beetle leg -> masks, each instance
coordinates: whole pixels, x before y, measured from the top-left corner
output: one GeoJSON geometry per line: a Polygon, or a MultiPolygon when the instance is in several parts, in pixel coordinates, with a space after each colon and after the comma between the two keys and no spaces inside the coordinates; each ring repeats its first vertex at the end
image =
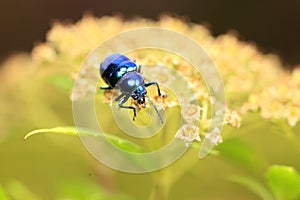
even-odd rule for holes
{"type": "Polygon", "coordinates": [[[142,67],[143,66],[139,65],[138,66],[137,72],[140,73],[141,73],[141,69],[142,67]]]}
{"type": "Polygon", "coordinates": [[[100,86],[100,89],[105,90],[109,90],[114,89],[109,86],[100,86]]]}
{"type": "MultiPolygon", "coordinates": [[[[124,95],[126,96],[122,99],[121,99],[119,103],[119,107],[128,109],[132,109],[134,112],[133,121],[135,121],[136,115],[136,108],[132,106],[126,106],[122,105],[130,98],[130,95],[124,95]]],[[[122,94],[118,97],[119,98],[122,94]]]]}
{"type": "Polygon", "coordinates": [[[159,86],[157,82],[148,82],[143,85],[146,87],[150,86],[154,84],[157,86],[158,95],[161,96],[161,94],[159,86]]]}
{"type": "MultiPolygon", "coordinates": [[[[119,101],[121,99],[126,95],[122,93],[122,94],[119,95],[115,100],[115,101],[119,101]]],[[[125,102],[124,101],[124,103],[125,103],[125,102]]]]}

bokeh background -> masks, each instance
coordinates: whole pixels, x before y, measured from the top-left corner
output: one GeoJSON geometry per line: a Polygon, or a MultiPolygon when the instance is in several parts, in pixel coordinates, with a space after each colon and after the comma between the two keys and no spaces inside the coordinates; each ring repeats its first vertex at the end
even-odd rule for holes
{"type": "Polygon", "coordinates": [[[215,36],[224,33],[230,30],[234,30],[238,32],[241,39],[255,42],[264,52],[272,52],[280,55],[287,66],[300,63],[299,52],[300,54],[300,37],[299,14],[300,2],[296,0],[277,1],[269,0],[262,1],[258,0],[248,0],[244,1],[234,0],[220,1],[222,0],[157,0],[146,1],[128,0],[124,1],[118,0],[111,0],[107,1],[99,0],[31,0],[24,1],[20,0],[0,0],[0,22],[1,26],[0,37],[0,57],[3,58],[12,53],[20,51],[30,51],[36,41],[44,41],[46,32],[50,27],[52,22],[56,20],[71,21],[75,21],[81,18],[84,12],[90,12],[96,16],[110,15],[118,13],[127,18],[140,16],[157,19],[160,13],[171,13],[181,16],[186,16],[190,21],[206,24],[215,36]]]}

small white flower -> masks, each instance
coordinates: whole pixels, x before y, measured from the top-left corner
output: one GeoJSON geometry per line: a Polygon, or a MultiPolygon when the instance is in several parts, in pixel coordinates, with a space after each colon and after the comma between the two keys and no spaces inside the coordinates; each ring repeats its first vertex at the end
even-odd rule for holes
{"type": "Polygon", "coordinates": [[[189,124],[184,124],[177,132],[175,136],[175,137],[183,140],[187,143],[194,141],[194,140],[201,141],[201,139],[199,135],[199,128],[197,126],[189,124]]]}
{"type": "Polygon", "coordinates": [[[192,104],[188,104],[184,106],[182,106],[182,113],[183,117],[185,120],[187,122],[191,124],[191,123],[196,122],[200,119],[200,107],[198,105],[192,104]]]}
{"type": "Polygon", "coordinates": [[[300,108],[295,106],[290,108],[289,108],[286,115],[287,117],[286,116],[288,124],[293,127],[296,125],[300,118],[300,108]]]}
{"type": "Polygon", "coordinates": [[[210,140],[214,145],[217,145],[218,143],[222,143],[223,141],[221,137],[221,132],[219,128],[217,127],[215,127],[212,131],[206,134],[205,138],[210,140]]]}

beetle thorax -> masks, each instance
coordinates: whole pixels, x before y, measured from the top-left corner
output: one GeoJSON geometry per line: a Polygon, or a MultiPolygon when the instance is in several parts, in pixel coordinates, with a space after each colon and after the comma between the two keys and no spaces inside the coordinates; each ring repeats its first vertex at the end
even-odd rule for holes
{"type": "Polygon", "coordinates": [[[121,90],[122,93],[129,94],[131,95],[139,86],[143,86],[144,84],[144,78],[139,73],[135,72],[128,72],[119,80],[117,84],[117,88],[121,90]]]}

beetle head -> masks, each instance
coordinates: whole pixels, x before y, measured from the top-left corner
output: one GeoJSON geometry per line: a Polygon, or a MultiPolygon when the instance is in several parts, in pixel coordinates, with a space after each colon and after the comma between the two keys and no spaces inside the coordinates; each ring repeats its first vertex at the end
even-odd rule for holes
{"type": "Polygon", "coordinates": [[[138,104],[145,104],[145,97],[147,93],[147,91],[144,86],[139,86],[133,91],[132,96],[132,98],[137,101],[138,104]]]}

